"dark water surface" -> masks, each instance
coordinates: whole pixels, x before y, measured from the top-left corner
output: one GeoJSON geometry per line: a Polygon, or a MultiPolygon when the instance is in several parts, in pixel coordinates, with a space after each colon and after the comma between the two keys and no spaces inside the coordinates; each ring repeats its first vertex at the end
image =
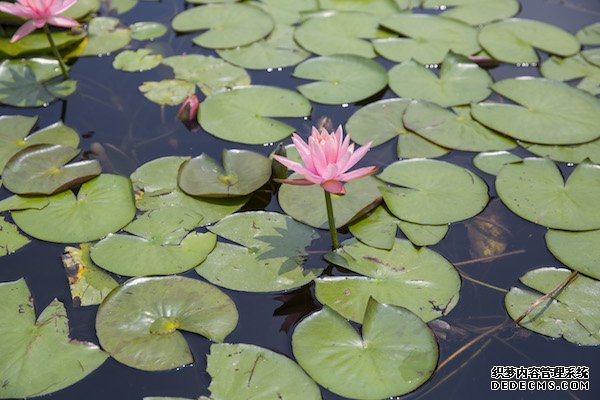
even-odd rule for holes
{"type": "MultiPolygon", "coordinates": [[[[452,328],[443,339],[439,339],[441,361],[485,331],[504,322],[504,327],[473,345],[445,366],[424,386],[403,399],[600,399],[600,348],[576,346],[563,340],[554,340],[511,326],[504,308],[502,292],[464,280],[459,303],[445,320],[452,328]],[[491,392],[490,387],[490,368],[495,365],[535,366],[584,365],[590,368],[590,390],[586,392],[491,392]]],[[[34,109],[2,108],[1,114],[40,115],[38,127],[44,127],[60,119],[83,135],[81,146],[86,151],[102,143],[106,153],[104,171],[128,175],[141,164],[158,157],[170,155],[196,155],[205,152],[218,159],[223,148],[248,148],[268,155],[274,146],[248,146],[222,141],[202,131],[190,132],[175,118],[176,107],[161,108],[143,97],[137,88],[143,81],[167,79],[173,75],[166,65],[144,73],[129,73],[113,70],[111,56],[78,59],[70,75],[79,81],[78,91],[65,102],[55,102],[46,108],[34,109]]],[[[200,336],[185,334],[196,359],[193,365],[174,371],[152,373],[129,368],[110,358],[95,372],[75,385],[46,397],[59,400],[130,400],[152,395],[177,396],[193,398],[208,394],[210,378],[206,372],[206,357],[211,343],[200,336]]],[[[60,258],[65,245],[35,241],[13,255],[0,258],[0,282],[11,281],[24,277],[32,293],[38,314],[55,296],[66,305],[73,338],[97,342],[94,329],[96,307],[73,307],[66,277],[60,258]]],[[[259,345],[291,357],[291,334],[296,321],[319,307],[312,294],[312,286],[283,294],[254,294],[224,290],[236,303],[240,316],[239,325],[226,341],[259,345]]],[[[543,236],[546,230],[514,215],[495,198],[481,216],[495,218],[511,232],[507,250],[518,254],[486,262],[477,262],[460,266],[460,270],[474,278],[505,289],[518,284],[518,278],[527,271],[543,266],[561,266],[546,249],[543,236]]],[[[600,0],[522,0],[521,17],[546,21],[573,32],[600,19],[600,0]]],[[[160,2],[141,2],[136,8],[120,17],[127,24],[139,21],[159,21],[168,25],[172,17],[184,8],[184,0],[164,0],[160,2]]],[[[470,242],[464,223],[452,224],[446,238],[432,248],[453,262],[471,260],[470,242]]],[[[145,46],[154,48],[164,56],[188,53],[213,54],[192,44],[193,34],[177,36],[171,31],[164,37],[145,46]]],[[[303,134],[322,116],[331,117],[334,126],[342,124],[361,106],[351,105],[346,107],[314,105],[311,120],[289,120],[303,134]]],[[[293,67],[281,70],[251,72],[253,83],[293,88],[301,81],[290,76],[293,67]]],[[[386,165],[395,160],[395,140],[371,151],[362,165],[386,165]]],[[[467,167],[486,180],[494,197],[493,177],[476,170],[470,162],[474,154],[454,151],[442,159],[467,167]]],[[[516,76],[539,75],[537,68],[503,66],[490,71],[495,80],[516,76]]],[[[326,250],[329,244],[328,233],[321,230],[321,239],[312,250],[326,250]]],[[[324,400],[340,400],[339,396],[323,391],[324,400]]],[[[274,197],[265,209],[280,210],[274,197]]],[[[311,265],[326,265],[318,256],[311,265]]],[[[200,279],[193,270],[183,275],[200,279]]],[[[389,89],[382,97],[396,97],[389,89]]],[[[0,199],[9,194],[0,188],[0,199]]],[[[380,59],[387,69],[393,64],[380,59]]],[[[331,274],[341,273],[330,269],[331,274]]]]}

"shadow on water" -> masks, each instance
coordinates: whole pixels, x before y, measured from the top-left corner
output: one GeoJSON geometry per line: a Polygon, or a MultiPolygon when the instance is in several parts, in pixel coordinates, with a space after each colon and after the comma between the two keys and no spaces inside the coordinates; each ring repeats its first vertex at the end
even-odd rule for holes
{"type": "MultiPolygon", "coordinates": [[[[600,370],[600,349],[576,346],[563,340],[554,340],[516,328],[509,320],[503,305],[504,294],[526,271],[542,266],[560,266],[547,249],[543,237],[545,229],[525,221],[508,211],[499,200],[494,200],[478,218],[483,222],[478,228],[471,225],[474,220],[451,225],[447,238],[432,248],[456,264],[463,277],[460,301],[454,310],[442,320],[431,324],[437,334],[441,353],[439,370],[427,384],[403,399],[600,399],[600,380],[594,378],[600,370]],[[590,367],[591,384],[588,392],[502,392],[490,390],[490,368],[497,365],[584,365],[590,367]],[[477,252],[477,243],[494,223],[501,234],[496,239],[503,247],[503,257],[485,257],[477,252]]],[[[105,171],[128,175],[138,166],[157,157],[168,155],[197,155],[204,151],[218,160],[223,147],[247,148],[267,154],[277,145],[248,146],[222,141],[198,129],[191,133],[175,117],[176,107],[162,108],[144,98],[136,88],[144,81],[165,79],[171,76],[170,68],[163,66],[147,72],[131,74],[112,70],[112,56],[78,60],[72,70],[72,76],[79,81],[79,90],[65,102],[56,102],[45,108],[27,109],[2,108],[3,114],[40,115],[38,127],[47,126],[61,118],[81,134],[85,157],[96,157],[102,161],[105,171]]],[[[200,336],[184,333],[194,355],[195,363],[175,371],[161,372],[144,372],[127,367],[109,358],[104,365],[80,383],[46,397],[50,399],[71,400],[139,399],[149,395],[179,396],[192,398],[208,394],[209,377],[205,370],[210,343],[200,336]]],[[[313,284],[287,293],[264,294],[244,293],[224,289],[236,302],[241,317],[237,328],[228,338],[229,342],[252,343],[291,356],[291,335],[297,322],[320,306],[314,297],[313,284]]],[[[10,281],[25,277],[34,298],[37,314],[55,297],[66,305],[74,338],[98,342],[93,329],[97,307],[73,307],[67,281],[60,258],[65,246],[36,241],[12,256],[0,258],[0,281],[10,281]]],[[[543,20],[574,32],[600,18],[600,2],[596,0],[522,0],[521,17],[543,20]]],[[[183,8],[183,1],[143,2],[135,10],[122,16],[125,23],[148,20],[161,21],[168,24],[171,16],[183,8]]],[[[301,133],[306,134],[321,116],[330,116],[333,126],[343,124],[361,105],[352,104],[343,106],[314,105],[312,116],[304,120],[288,120],[301,133]]],[[[191,45],[191,35],[176,36],[170,32],[165,39],[149,44],[165,55],[193,52],[214,53],[191,45]]],[[[253,83],[295,88],[299,81],[289,77],[292,67],[279,70],[252,72],[253,83]]],[[[395,143],[387,143],[371,151],[364,165],[381,165],[394,161],[396,154],[395,143]]],[[[504,66],[489,70],[495,80],[522,75],[539,75],[537,68],[504,66]]],[[[327,251],[328,241],[320,241],[311,246],[310,265],[326,268],[326,273],[339,274],[338,270],[327,265],[319,255],[327,251]]],[[[473,153],[454,152],[442,158],[475,170],[471,163],[473,153]]],[[[249,205],[249,209],[279,210],[276,200],[268,194],[249,205]]],[[[494,197],[493,177],[476,171],[487,183],[494,197]]],[[[339,400],[343,398],[323,390],[324,400],[339,400]]],[[[387,99],[394,96],[389,90],[376,96],[387,99]]],[[[193,270],[183,275],[199,278],[193,270]]],[[[277,247],[276,238],[264,238],[277,247]]],[[[0,188],[0,198],[9,194],[0,188]]],[[[382,62],[388,70],[393,64],[382,62]]]]}

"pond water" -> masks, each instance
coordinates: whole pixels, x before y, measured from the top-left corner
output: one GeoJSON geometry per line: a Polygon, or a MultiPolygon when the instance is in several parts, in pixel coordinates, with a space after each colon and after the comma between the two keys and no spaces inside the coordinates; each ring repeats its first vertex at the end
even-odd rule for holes
{"type": "MultiPolygon", "coordinates": [[[[491,328],[504,324],[499,330],[475,342],[435,374],[431,380],[403,399],[479,399],[483,397],[506,399],[600,399],[600,381],[596,377],[600,370],[600,348],[578,346],[561,339],[554,340],[514,326],[504,309],[504,292],[463,279],[458,306],[447,316],[441,319],[451,327],[438,338],[441,362],[491,328]],[[590,367],[591,385],[587,392],[490,392],[490,368],[497,365],[531,366],[582,365],[590,367]]],[[[219,160],[222,148],[246,148],[268,155],[276,144],[249,146],[223,141],[200,130],[191,132],[176,119],[177,107],[161,107],[145,99],[137,89],[140,83],[170,78],[172,72],[164,65],[147,72],[129,73],[113,70],[113,55],[81,58],[72,66],[71,77],[79,82],[78,91],[63,101],[57,101],[44,108],[32,109],[2,107],[0,114],[39,115],[38,127],[43,127],[61,119],[82,134],[81,148],[91,157],[97,156],[103,164],[104,171],[128,175],[145,162],[166,155],[197,155],[204,152],[219,160]]],[[[493,218],[507,229],[507,255],[490,261],[472,261],[471,247],[475,238],[469,236],[464,222],[452,224],[446,238],[432,248],[457,265],[460,271],[472,278],[503,289],[510,289],[526,271],[540,267],[561,265],[547,249],[544,239],[545,228],[525,221],[508,210],[494,195],[494,177],[477,170],[471,161],[475,153],[453,151],[441,159],[466,167],[485,179],[493,199],[480,217],[493,218]]],[[[79,383],[45,397],[53,399],[140,399],[145,396],[176,396],[192,398],[209,394],[210,377],[206,372],[206,358],[211,342],[198,335],[184,334],[196,359],[193,365],[167,372],[145,372],[128,367],[110,358],[100,368],[79,383]]],[[[252,343],[292,357],[291,337],[295,324],[305,316],[320,308],[311,285],[285,293],[262,294],[223,290],[235,300],[240,316],[239,325],[226,340],[232,343],[252,343]]],[[[46,243],[37,240],[14,254],[0,258],[0,282],[8,282],[24,277],[32,293],[38,313],[56,297],[66,305],[73,338],[98,342],[94,328],[97,306],[79,307],[73,306],[61,259],[65,245],[46,243]]],[[[548,22],[573,32],[600,19],[600,2],[596,0],[523,0],[519,16],[548,22]]],[[[183,0],[144,1],[119,18],[126,24],[141,21],[158,21],[169,25],[171,18],[185,8],[183,0]]],[[[365,102],[341,107],[314,104],[310,119],[286,119],[299,132],[306,133],[322,116],[330,117],[334,127],[345,122],[365,102]]],[[[187,53],[215,54],[192,44],[192,35],[178,35],[170,29],[167,35],[147,45],[165,56],[187,53]]],[[[251,72],[253,84],[264,84],[294,89],[302,80],[290,77],[293,67],[279,70],[251,72]]],[[[372,150],[361,164],[384,166],[396,159],[396,143],[391,141],[372,150]]],[[[489,70],[495,81],[514,76],[540,76],[536,67],[503,66],[489,70]]],[[[322,230],[310,250],[316,254],[308,261],[317,266],[328,266],[319,255],[330,247],[328,233],[322,230]]],[[[244,209],[281,210],[274,197],[250,202],[244,209]]],[[[343,398],[323,389],[323,399],[338,400],[343,398]]],[[[325,273],[336,275],[345,274],[332,266],[325,273]]],[[[388,69],[395,64],[383,59],[378,59],[388,69]]],[[[388,89],[381,98],[397,97],[388,89]]],[[[5,189],[0,189],[0,199],[10,195],[5,189]]],[[[183,275],[198,278],[192,269],[183,275]]],[[[562,169],[568,174],[571,168],[563,164],[562,169]]]]}

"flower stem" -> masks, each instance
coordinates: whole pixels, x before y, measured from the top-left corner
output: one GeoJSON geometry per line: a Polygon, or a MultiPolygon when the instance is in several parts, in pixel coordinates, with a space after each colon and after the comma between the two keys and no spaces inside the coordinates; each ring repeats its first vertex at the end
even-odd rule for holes
{"type": "Polygon", "coordinates": [[[332,244],[334,250],[338,249],[340,246],[337,235],[337,229],[336,231],[334,216],[331,195],[328,191],[324,191],[326,204],[327,213],[330,233],[332,244]]]}
{"type": "Polygon", "coordinates": [[[44,31],[47,37],[55,57],[59,63],[62,73],[64,80],[65,80],[69,79],[69,77],[66,66],[61,56],[51,35],[50,29],[49,29],[48,25],[44,25],[44,31]]]}

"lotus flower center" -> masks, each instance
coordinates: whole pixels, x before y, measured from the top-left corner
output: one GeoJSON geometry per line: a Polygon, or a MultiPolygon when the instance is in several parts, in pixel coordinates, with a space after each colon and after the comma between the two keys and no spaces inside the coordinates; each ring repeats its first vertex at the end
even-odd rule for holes
{"type": "Polygon", "coordinates": [[[150,329],[151,334],[156,335],[160,335],[162,336],[171,334],[179,328],[180,323],[177,319],[164,317],[160,317],[151,324],[150,329]]]}
{"type": "Polygon", "coordinates": [[[229,186],[231,186],[235,185],[238,181],[239,180],[237,176],[233,175],[220,175],[218,178],[220,182],[229,186]]]}

